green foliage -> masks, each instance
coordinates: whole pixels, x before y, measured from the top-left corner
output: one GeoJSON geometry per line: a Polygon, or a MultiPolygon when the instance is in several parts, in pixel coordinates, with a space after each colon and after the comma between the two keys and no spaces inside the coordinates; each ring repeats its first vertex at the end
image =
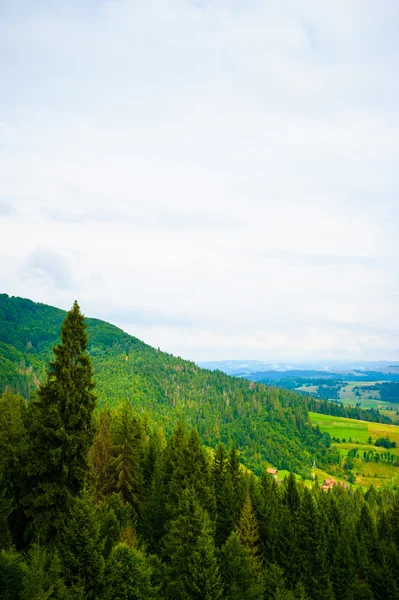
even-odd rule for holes
{"type": "Polygon", "coordinates": [[[251,551],[243,545],[237,532],[233,531],[221,550],[220,555],[220,570],[224,587],[224,596],[225,600],[240,600],[244,598],[247,600],[259,600],[263,599],[264,587],[259,578],[257,570],[253,567],[251,551]]]}
{"type": "Polygon", "coordinates": [[[10,551],[0,550],[0,596],[2,600],[20,600],[23,589],[23,583],[26,572],[26,566],[21,556],[14,551],[10,551]]]}
{"type": "MultiPolygon", "coordinates": [[[[328,439],[306,423],[306,410],[300,407],[296,396],[199,370],[196,366],[159,353],[138,342],[132,350],[130,336],[123,337],[125,345],[109,351],[109,342],[122,333],[97,321],[92,324],[97,341],[90,353],[118,372],[132,362],[135,368],[128,372],[136,387],[134,394],[118,404],[119,392],[92,421],[94,402],[92,374],[82,317],[76,304],[67,317],[55,358],[36,399],[30,400],[27,409],[22,398],[7,391],[0,398],[0,545],[0,598],[7,600],[105,600],[138,598],[172,600],[263,600],[317,600],[321,598],[340,600],[376,600],[399,597],[399,501],[395,490],[347,490],[336,484],[328,493],[291,475],[279,482],[264,471],[259,479],[242,466],[241,459],[251,464],[251,457],[273,456],[290,457],[286,450],[279,450],[281,422],[287,424],[285,444],[308,459],[320,452],[328,461],[328,439]],[[168,436],[167,443],[160,423],[161,416],[168,436]],[[123,361],[113,361],[123,349],[123,361]],[[208,446],[222,440],[212,452],[208,446]]],[[[34,352],[48,342],[32,336],[38,347],[19,345],[17,352],[34,352]]],[[[15,342],[15,329],[6,326],[2,330],[15,342]]],[[[346,459],[357,461],[357,447],[349,450],[346,459]]],[[[41,314],[41,308],[34,305],[33,315],[41,314]]]]}
{"type": "Polygon", "coordinates": [[[82,490],[89,467],[88,462],[88,451],[93,440],[94,430],[92,419],[96,398],[93,392],[94,384],[92,377],[93,373],[90,357],[86,354],[87,342],[86,325],[76,301],[64,320],[61,332],[61,344],[54,347],[55,358],[50,364],[46,381],[39,389],[38,400],[31,403],[29,414],[29,431],[30,443],[25,464],[28,488],[22,503],[32,520],[31,530],[37,532],[43,541],[53,538],[61,524],[68,508],[82,490]]]}
{"type": "Polygon", "coordinates": [[[151,566],[145,555],[137,549],[130,547],[124,543],[120,543],[114,547],[107,561],[106,565],[104,581],[104,593],[101,597],[105,600],[149,600],[156,597],[156,589],[151,582],[152,572],[151,566]]]}
{"type": "MultiPolygon", "coordinates": [[[[195,364],[155,350],[114,326],[95,319],[87,319],[88,347],[96,375],[97,390],[100,401],[111,408],[127,398],[138,412],[150,412],[153,423],[163,426],[167,435],[171,434],[181,417],[189,429],[196,428],[204,443],[214,448],[219,441],[230,445],[232,440],[240,451],[241,459],[251,469],[260,474],[263,462],[267,461],[277,467],[309,476],[313,458],[322,466],[336,460],[336,453],[328,449],[321,433],[309,428],[305,398],[291,391],[268,387],[241,379],[229,377],[218,371],[212,372],[201,369],[195,364]]],[[[45,382],[45,365],[51,356],[51,346],[56,340],[65,313],[57,309],[22,299],[0,295],[0,340],[5,340],[0,346],[0,381],[5,386],[10,384],[26,398],[34,393],[38,382],[45,382]]]]}
{"type": "Polygon", "coordinates": [[[76,499],[60,531],[57,545],[62,561],[65,580],[69,586],[83,586],[87,598],[95,598],[101,585],[104,566],[103,553],[100,532],[100,522],[94,506],[90,497],[85,493],[82,497],[76,499]]]}
{"type": "Polygon", "coordinates": [[[141,462],[143,441],[144,434],[140,420],[135,416],[127,402],[123,402],[111,424],[112,438],[112,453],[113,457],[110,464],[111,473],[113,477],[111,487],[116,491],[120,492],[125,501],[130,503],[137,511],[142,500],[144,482],[141,462]]]}
{"type": "Polygon", "coordinates": [[[185,600],[189,598],[202,598],[206,600],[217,600],[222,597],[222,586],[217,563],[210,519],[206,511],[201,507],[193,488],[186,488],[182,493],[176,517],[170,522],[167,534],[164,539],[164,557],[168,567],[168,579],[166,587],[166,598],[173,600],[185,600]]]}

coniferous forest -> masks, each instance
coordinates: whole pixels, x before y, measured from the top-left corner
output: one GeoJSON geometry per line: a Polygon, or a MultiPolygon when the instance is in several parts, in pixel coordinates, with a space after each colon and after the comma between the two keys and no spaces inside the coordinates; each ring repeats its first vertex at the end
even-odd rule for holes
{"type": "Polygon", "coordinates": [[[257,474],[242,465],[235,442],[212,444],[204,440],[190,421],[167,422],[166,429],[131,399],[99,403],[84,318],[76,302],[62,324],[61,336],[37,393],[28,399],[8,386],[0,398],[0,593],[1,600],[87,599],[122,600],[126,599],[205,600],[311,599],[364,600],[399,598],[399,500],[393,490],[352,490],[340,485],[324,492],[316,481],[311,488],[291,475],[280,482],[264,469],[257,474]]]}

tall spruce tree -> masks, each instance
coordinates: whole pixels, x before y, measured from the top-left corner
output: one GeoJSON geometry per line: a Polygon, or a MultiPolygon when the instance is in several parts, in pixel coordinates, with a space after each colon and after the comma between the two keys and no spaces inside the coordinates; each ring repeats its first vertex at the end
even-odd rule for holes
{"type": "Polygon", "coordinates": [[[259,526],[253,508],[252,502],[249,494],[248,494],[244,503],[239,522],[238,529],[240,540],[244,547],[247,548],[250,553],[251,560],[254,567],[260,568],[262,561],[262,552],[261,541],[259,533],[259,526]]]}
{"type": "Polygon", "coordinates": [[[76,301],[65,318],[61,332],[61,343],[53,348],[55,357],[50,364],[47,374],[47,380],[39,389],[38,400],[33,402],[30,407],[29,431],[30,443],[25,463],[27,479],[27,490],[22,502],[27,514],[32,520],[31,532],[40,537],[41,541],[48,541],[54,537],[68,509],[83,488],[88,468],[88,451],[93,440],[94,430],[92,415],[96,402],[91,359],[87,353],[88,340],[84,318],[76,301]]]}
{"type": "Polygon", "coordinates": [[[104,592],[102,596],[103,600],[149,600],[156,597],[156,590],[151,582],[152,570],[147,557],[140,551],[135,548],[130,547],[124,543],[120,543],[114,547],[107,561],[105,573],[104,592]]]}
{"type": "Polygon", "coordinates": [[[190,487],[183,490],[178,509],[178,516],[170,522],[168,531],[163,540],[164,548],[164,556],[168,569],[165,597],[169,600],[219,600],[222,596],[222,587],[216,557],[211,524],[208,514],[200,505],[194,488],[190,487]]]}
{"type": "Polygon", "coordinates": [[[96,501],[101,501],[111,492],[112,478],[111,467],[113,446],[110,428],[110,423],[111,419],[109,411],[105,405],[98,419],[97,430],[93,444],[90,450],[90,457],[92,465],[92,472],[94,480],[94,492],[93,496],[96,501]]]}
{"type": "Polygon", "coordinates": [[[221,549],[220,554],[220,569],[224,587],[224,597],[228,600],[240,600],[244,598],[247,600],[262,600],[264,597],[264,586],[257,570],[253,566],[250,550],[243,545],[237,531],[233,531],[226,542],[221,549]]]}
{"type": "Polygon", "coordinates": [[[112,485],[114,490],[122,494],[124,500],[130,503],[134,508],[138,512],[143,496],[143,487],[144,481],[142,463],[143,454],[144,434],[143,428],[141,422],[134,413],[129,403],[123,402],[113,419],[111,433],[112,433],[113,451],[114,456],[111,462],[113,481],[112,485]]]}

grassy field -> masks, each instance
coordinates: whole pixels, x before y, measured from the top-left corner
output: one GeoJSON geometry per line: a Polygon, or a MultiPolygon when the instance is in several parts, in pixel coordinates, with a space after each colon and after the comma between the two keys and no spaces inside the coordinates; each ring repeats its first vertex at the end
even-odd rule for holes
{"type": "Polygon", "coordinates": [[[347,440],[340,443],[336,443],[332,445],[340,451],[343,462],[349,450],[356,448],[358,452],[358,457],[354,459],[354,466],[353,471],[356,477],[356,484],[365,487],[372,484],[376,487],[388,487],[399,486],[399,467],[395,466],[384,461],[376,462],[372,460],[368,462],[363,459],[363,453],[371,450],[380,454],[388,451],[383,448],[374,446],[375,439],[387,436],[398,444],[398,448],[392,448],[389,452],[399,457],[399,426],[367,422],[313,413],[309,413],[313,425],[319,425],[321,431],[330,433],[332,437],[347,440]],[[367,443],[370,436],[372,440],[372,444],[367,443]]]}
{"type": "Polygon", "coordinates": [[[399,443],[399,426],[397,425],[375,423],[337,417],[315,413],[309,413],[312,421],[313,425],[319,425],[321,432],[328,431],[332,437],[336,437],[340,439],[345,438],[347,442],[351,437],[354,441],[358,440],[361,443],[366,443],[370,435],[373,441],[378,438],[388,436],[391,440],[399,443]]]}
{"type": "MultiPolygon", "coordinates": [[[[360,382],[348,382],[346,386],[342,387],[339,394],[340,400],[344,403],[353,405],[360,401],[363,408],[378,408],[375,403],[380,402],[380,394],[379,390],[372,391],[364,389],[360,382]],[[356,395],[356,391],[361,395],[356,395]],[[368,401],[372,404],[367,405],[368,401]],[[353,389],[357,387],[357,390],[353,389]]],[[[367,386],[372,386],[380,382],[367,382],[367,386]]]]}

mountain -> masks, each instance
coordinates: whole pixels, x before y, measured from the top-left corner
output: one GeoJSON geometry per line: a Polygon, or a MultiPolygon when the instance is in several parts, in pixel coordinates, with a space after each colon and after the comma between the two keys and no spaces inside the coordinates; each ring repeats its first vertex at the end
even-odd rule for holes
{"type": "Polygon", "coordinates": [[[227,374],[246,378],[256,381],[267,379],[280,379],[294,376],[298,373],[303,377],[350,378],[354,380],[363,378],[370,380],[377,374],[380,379],[394,380],[399,379],[399,364],[387,361],[330,361],[327,365],[325,362],[289,363],[285,362],[273,363],[256,360],[223,360],[221,361],[209,361],[199,362],[198,365],[206,369],[223,371],[227,374]]]}
{"type": "MultiPolygon", "coordinates": [[[[259,473],[264,462],[309,476],[314,458],[320,466],[338,462],[337,453],[329,448],[329,436],[310,426],[305,399],[296,393],[228,376],[221,372],[202,369],[194,363],[157,350],[110,324],[100,320],[87,318],[89,349],[93,362],[99,405],[105,402],[111,407],[116,405],[123,399],[128,399],[137,411],[147,413],[170,434],[181,418],[189,426],[195,426],[206,444],[213,447],[220,441],[229,444],[233,441],[241,452],[242,461],[255,472],[259,473]]],[[[59,339],[61,325],[66,313],[59,309],[25,299],[0,294],[0,388],[11,387],[29,399],[44,378],[46,366],[52,355],[52,347],[59,339]]]]}

